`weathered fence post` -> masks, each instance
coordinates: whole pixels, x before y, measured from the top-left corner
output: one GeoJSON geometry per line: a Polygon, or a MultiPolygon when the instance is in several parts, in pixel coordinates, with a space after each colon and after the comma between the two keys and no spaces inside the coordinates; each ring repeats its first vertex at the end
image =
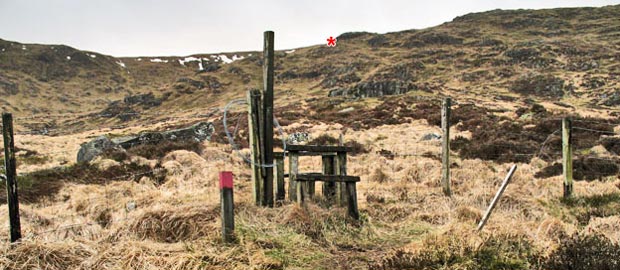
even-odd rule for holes
{"type": "Polygon", "coordinates": [[[279,201],[283,201],[285,198],[285,192],[284,171],[284,153],[281,154],[283,155],[274,156],[276,167],[275,175],[276,183],[276,200],[279,201]]]}
{"type": "Polygon", "coordinates": [[[253,195],[253,199],[256,205],[261,205],[262,197],[262,176],[260,163],[262,163],[261,152],[261,148],[259,124],[260,94],[260,90],[251,90],[247,92],[248,112],[248,119],[249,137],[251,153],[252,182],[253,190],[252,188],[253,195]]]}
{"type": "Polygon", "coordinates": [[[298,171],[298,153],[293,151],[289,151],[289,200],[293,202],[298,200],[297,199],[297,186],[301,185],[301,183],[297,182],[296,179],[298,171]]]}
{"type": "MultiPolygon", "coordinates": [[[[347,197],[346,184],[342,182],[338,182],[336,186],[336,190],[337,204],[340,206],[345,206],[347,202],[347,197]]],[[[337,152],[337,174],[343,176],[347,175],[346,169],[347,165],[347,156],[346,152],[337,152]]]]}
{"type": "Polygon", "coordinates": [[[479,224],[477,230],[480,231],[484,227],[492,212],[498,201],[505,190],[517,167],[515,163],[511,168],[501,185],[500,188],[493,199],[486,212],[479,224]]]}
{"type": "Polygon", "coordinates": [[[570,119],[567,117],[562,119],[562,142],[563,164],[563,174],[564,178],[563,189],[563,194],[564,198],[568,198],[572,195],[573,191],[573,168],[572,151],[573,153],[572,144],[572,124],[570,119]]]}
{"type": "MultiPolygon", "coordinates": [[[[322,173],[325,175],[335,175],[335,160],[334,156],[330,156],[324,155],[322,158],[322,173]]],[[[336,183],[329,181],[324,181],[323,184],[323,190],[322,190],[324,198],[326,198],[327,201],[332,202],[336,193],[336,183]]]]}
{"type": "Polygon", "coordinates": [[[5,154],[6,185],[7,191],[7,200],[9,211],[10,237],[10,242],[17,242],[21,237],[21,230],[19,208],[17,183],[16,170],[16,165],[14,143],[13,118],[11,113],[2,113],[3,135],[5,154]]]}
{"type": "Polygon", "coordinates": [[[226,171],[219,172],[220,188],[221,209],[222,229],[222,234],[224,242],[232,242],[234,239],[234,209],[233,186],[233,179],[232,172],[226,171]]]}
{"type": "Polygon", "coordinates": [[[441,126],[443,134],[442,135],[442,173],[441,184],[443,191],[445,195],[449,196],[451,195],[450,178],[450,166],[449,162],[450,150],[450,138],[449,136],[450,122],[451,98],[445,98],[442,105],[442,110],[441,115],[442,119],[441,126]]]}
{"type": "Polygon", "coordinates": [[[357,202],[356,187],[356,182],[346,182],[347,203],[348,209],[348,215],[354,219],[359,221],[359,214],[357,202]]]}
{"type": "MultiPolygon", "coordinates": [[[[273,105],[274,65],[274,31],[265,31],[264,35],[263,73],[264,90],[263,88],[263,104],[262,108],[264,117],[262,125],[264,127],[261,131],[263,134],[264,154],[264,164],[273,164],[274,157],[273,154],[273,105]]],[[[273,167],[266,167],[264,178],[263,194],[264,198],[263,205],[268,206],[273,206],[273,192],[274,188],[273,183],[273,167]]]]}

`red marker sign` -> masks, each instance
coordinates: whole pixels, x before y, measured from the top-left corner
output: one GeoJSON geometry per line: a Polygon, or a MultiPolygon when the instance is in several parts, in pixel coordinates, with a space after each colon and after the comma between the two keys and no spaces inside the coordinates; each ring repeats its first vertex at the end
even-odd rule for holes
{"type": "Polygon", "coordinates": [[[335,47],[336,45],[337,39],[332,37],[331,35],[327,40],[327,46],[330,47],[335,47]]]}
{"type": "Polygon", "coordinates": [[[228,171],[221,171],[223,172],[219,172],[220,188],[221,189],[228,188],[232,189],[233,187],[233,177],[232,172],[228,171]]]}

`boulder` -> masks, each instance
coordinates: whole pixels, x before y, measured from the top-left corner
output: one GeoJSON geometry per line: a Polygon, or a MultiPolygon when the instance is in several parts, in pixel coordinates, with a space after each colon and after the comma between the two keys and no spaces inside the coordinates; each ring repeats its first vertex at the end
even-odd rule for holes
{"type": "Polygon", "coordinates": [[[84,162],[88,162],[92,160],[96,157],[104,152],[105,150],[110,149],[117,147],[117,145],[105,136],[100,136],[90,141],[81,145],[77,155],[77,162],[79,163],[84,162]]]}
{"type": "Polygon", "coordinates": [[[193,140],[197,142],[201,142],[205,140],[210,140],[211,136],[215,130],[213,124],[209,122],[201,122],[186,128],[172,130],[160,132],[148,132],[142,133],[136,136],[130,136],[113,139],[113,142],[126,149],[136,145],[145,144],[156,144],[165,140],[193,140]]]}
{"type": "Polygon", "coordinates": [[[164,141],[187,140],[192,140],[198,142],[211,139],[211,135],[214,133],[215,129],[212,123],[208,122],[201,122],[186,128],[185,128],[159,132],[148,132],[140,134],[136,136],[128,136],[110,139],[105,136],[100,136],[89,142],[82,145],[78,153],[77,162],[89,162],[106,150],[115,148],[122,149],[127,149],[137,145],[146,144],[156,144],[164,141]]]}

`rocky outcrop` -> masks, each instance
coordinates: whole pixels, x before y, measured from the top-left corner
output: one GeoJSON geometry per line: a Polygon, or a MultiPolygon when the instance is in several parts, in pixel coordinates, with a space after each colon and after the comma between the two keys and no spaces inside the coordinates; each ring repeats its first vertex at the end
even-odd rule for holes
{"type": "Polygon", "coordinates": [[[77,155],[77,162],[79,163],[84,162],[88,162],[92,160],[101,154],[105,151],[109,149],[117,148],[118,146],[108,138],[105,136],[100,136],[86,143],[81,145],[77,155]]]}
{"type": "Polygon", "coordinates": [[[129,136],[111,139],[110,139],[105,136],[100,136],[89,142],[82,144],[77,156],[77,162],[89,162],[106,151],[106,150],[115,149],[121,150],[130,148],[137,145],[146,144],[157,144],[165,141],[188,140],[192,140],[197,142],[201,142],[205,140],[210,140],[215,130],[213,124],[209,122],[201,122],[186,128],[172,130],[160,132],[148,132],[140,134],[136,136],[129,136]]]}
{"type": "Polygon", "coordinates": [[[554,98],[562,97],[567,87],[564,86],[564,80],[551,75],[544,75],[540,74],[536,75],[531,75],[531,74],[520,78],[513,83],[511,90],[518,93],[526,95],[533,95],[541,97],[556,97],[554,98]]]}
{"type": "Polygon", "coordinates": [[[391,95],[402,94],[412,90],[412,85],[409,83],[404,83],[398,80],[390,80],[386,81],[376,81],[362,82],[358,84],[351,88],[342,88],[333,90],[329,92],[329,97],[338,96],[346,96],[358,98],[373,97],[377,97],[387,95],[391,95]]]}

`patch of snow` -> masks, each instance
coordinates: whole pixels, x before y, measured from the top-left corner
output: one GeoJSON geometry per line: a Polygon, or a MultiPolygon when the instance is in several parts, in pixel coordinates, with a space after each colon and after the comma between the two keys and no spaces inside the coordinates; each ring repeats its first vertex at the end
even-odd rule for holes
{"type": "Polygon", "coordinates": [[[227,55],[221,54],[223,55],[219,55],[219,59],[225,63],[228,64],[233,62],[234,60],[231,59],[226,56],[227,55]]]}
{"type": "Polygon", "coordinates": [[[126,68],[126,66],[123,62],[119,60],[120,61],[116,62],[117,64],[123,68],[126,68]]]}
{"type": "Polygon", "coordinates": [[[210,55],[211,58],[216,58],[218,57],[214,55],[210,55]]]}
{"type": "Polygon", "coordinates": [[[150,59],[150,62],[163,63],[168,63],[168,60],[164,60],[157,58],[153,59],[150,59]]]}
{"type": "Polygon", "coordinates": [[[2,52],[6,51],[5,50],[5,48],[2,48],[2,52]]]}
{"type": "Polygon", "coordinates": [[[136,61],[142,61],[142,59],[141,58],[137,58],[136,61]]]}
{"type": "Polygon", "coordinates": [[[67,60],[71,60],[71,57],[70,56],[66,56],[66,57],[67,60]]]}
{"type": "Polygon", "coordinates": [[[92,54],[89,56],[92,58],[96,58],[96,55],[92,54]]]}
{"type": "Polygon", "coordinates": [[[249,55],[248,53],[248,57],[251,57],[252,56],[251,52],[249,55]]]}
{"type": "Polygon", "coordinates": [[[200,61],[200,59],[192,56],[193,57],[187,57],[182,60],[180,59],[178,60],[180,64],[184,66],[186,64],[184,63],[195,61],[200,61]]]}
{"type": "Polygon", "coordinates": [[[287,54],[293,53],[297,50],[294,49],[290,50],[284,52],[287,54]]]}
{"type": "Polygon", "coordinates": [[[200,71],[204,70],[202,62],[203,61],[199,62],[199,69],[200,71]]]}
{"type": "Polygon", "coordinates": [[[234,56],[233,54],[232,61],[234,61],[241,60],[245,58],[246,57],[241,56],[237,56],[236,53],[234,56]]]}
{"type": "Polygon", "coordinates": [[[27,49],[25,45],[22,45],[22,50],[27,50],[27,49]]]}
{"type": "Polygon", "coordinates": [[[202,58],[203,61],[208,61],[211,59],[207,58],[202,58]]]}

